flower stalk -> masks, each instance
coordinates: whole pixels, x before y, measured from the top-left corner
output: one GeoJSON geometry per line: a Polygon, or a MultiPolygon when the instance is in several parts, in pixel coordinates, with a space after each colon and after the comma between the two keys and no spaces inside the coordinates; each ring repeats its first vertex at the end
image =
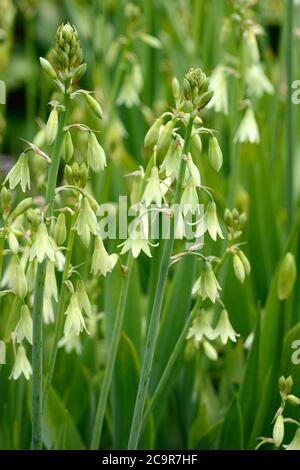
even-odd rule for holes
{"type": "MultiPolygon", "coordinates": [[[[129,440],[128,447],[131,450],[135,450],[138,445],[142,429],[143,416],[148,389],[158,331],[161,312],[170,261],[174,243],[174,227],[171,227],[171,234],[169,239],[165,243],[161,260],[159,274],[154,299],[146,344],[137,396],[134,411],[129,440]]],[[[182,189],[187,163],[187,156],[189,152],[194,119],[191,114],[186,131],[185,139],[181,157],[180,170],[174,198],[174,204],[179,204],[181,199],[182,189]]]]}

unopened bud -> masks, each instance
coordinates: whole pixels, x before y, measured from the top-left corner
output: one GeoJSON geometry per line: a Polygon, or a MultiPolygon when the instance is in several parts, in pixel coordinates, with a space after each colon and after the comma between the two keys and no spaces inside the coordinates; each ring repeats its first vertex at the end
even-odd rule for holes
{"type": "Polygon", "coordinates": [[[293,380],[292,376],[288,376],[287,380],[286,378],[285,386],[285,390],[288,395],[291,391],[293,387],[293,380]]]}
{"type": "Polygon", "coordinates": [[[227,226],[230,227],[232,226],[233,222],[233,216],[231,212],[228,208],[226,208],[224,214],[224,220],[227,226]]]}
{"type": "Polygon", "coordinates": [[[17,239],[14,233],[12,232],[10,232],[8,236],[8,241],[9,247],[13,254],[17,254],[19,250],[19,244],[17,239]]]}
{"type": "Polygon", "coordinates": [[[284,391],[285,391],[286,384],[286,380],[284,376],[281,376],[279,379],[278,383],[279,387],[279,390],[283,392],[284,391]]]}
{"type": "Polygon", "coordinates": [[[74,84],[80,81],[80,80],[84,75],[86,73],[87,65],[85,62],[75,69],[75,70],[72,77],[72,83],[74,84]]]}
{"type": "Polygon", "coordinates": [[[212,98],[214,94],[214,91],[212,90],[210,90],[201,95],[200,99],[197,102],[197,108],[200,110],[204,108],[208,105],[212,98]]]}
{"type": "Polygon", "coordinates": [[[202,153],[202,143],[200,135],[197,133],[195,134],[193,134],[191,140],[191,152],[192,154],[197,153],[195,154],[201,155],[202,153]]]}
{"type": "Polygon", "coordinates": [[[242,262],[240,258],[236,253],[233,257],[233,266],[235,274],[238,280],[242,283],[244,282],[246,273],[242,262]]]}
{"type": "Polygon", "coordinates": [[[16,295],[22,300],[24,299],[27,293],[28,289],[27,282],[24,270],[22,266],[18,261],[15,268],[13,287],[13,289],[16,295]]]}
{"type": "Polygon", "coordinates": [[[215,136],[214,136],[210,138],[209,143],[209,160],[212,167],[218,172],[219,172],[222,166],[223,162],[223,155],[217,139],[215,136]]]}
{"type": "Polygon", "coordinates": [[[157,154],[159,159],[164,158],[170,145],[172,139],[172,135],[175,124],[174,120],[170,120],[160,131],[157,145],[157,154]]]}
{"type": "Polygon", "coordinates": [[[251,271],[251,267],[250,263],[248,259],[242,250],[239,250],[238,255],[239,256],[244,268],[245,272],[245,273],[248,277],[251,271]]]}
{"type": "Polygon", "coordinates": [[[290,394],[289,396],[288,394],[287,400],[291,405],[295,406],[299,406],[300,404],[300,399],[294,395],[290,394]]]}
{"type": "Polygon", "coordinates": [[[3,186],[1,190],[1,206],[4,214],[8,214],[10,211],[12,200],[12,195],[11,191],[4,186],[3,186]]]}
{"type": "Polygon", "coordinates": [[[65,133],[63,143],[62,155],[66,163],[68,163],[72,160],[74,152],[74,148],[70,131],[69,130],[65,133]]]}
{"type": "Polygon", "coordinates": [[[89,94],[85,94],[86,98],[88,104],[90,108],[96,116],[97,117],[100,119],[104,118],[103,117],[102,109],[100,105],[96,100],[94,97],[89,94]]]}
{"type": "Polygon", "coordinates": [[[50,78],[55,80],[56,78],[57,80],[57,75],[53,67],[49,61],[41,57],[40,58],[40,63],[42,67],[45,72],[49,77],[50,78]]]}
{"type": "Polygon", "coordinates": [[[45,133],[46,141],[48,145],[52,145],[54,142],[56,138],[58,130],[58,113],[56,109],[53,109],[50,114],[47,123],[45,130],[45,133]]]}
{"type": "Polygon", "coordinates": [[[274,445],[278,448],[282,444],[284,437],[284,420],[282,415],[280,414],[276,419],[273,429],[273,437],[274,445]]]}
{"type": "Polygon", "coordinates": [[[291,253],[287,253],[284,258],[281,264],[279,271],[277,288],[278,298],[281,300],[285,300],[289,298],[293,290],[297,275],[297,270],[294,255],[291,253]]]}
{"type": "Polygon", "coordinates": [[[11,215],[12,220],[13,220],[24,213],[32,207],[33,203],[33,199],[30,197],[21,201],[14,210],[11,215]]]}
{"type": "Polygon", "coordinates": [[[62,246],[65,240],[66,240],[67,232],[66,227],[65,216],[62,212],[58,217],[55,225],[54,232],[54,239],[56,243],[58,246],[62,246]]]}
{"type": "Polygon", "coordinates": [[[180,97],[180,85],[178,79],[175,77],[173,77],[172,82],[172,90],[174,98],[177,101],[180,97]]]}
{"type": "Polygon", "coordinates": [[[160,129],[163,123],[163,119],[161,117],[157,119],[156,119],[146,134],[144,141],[144,144],[146,148],[153,148],[153,146],[157,144],[159,136],[160,129]]]}

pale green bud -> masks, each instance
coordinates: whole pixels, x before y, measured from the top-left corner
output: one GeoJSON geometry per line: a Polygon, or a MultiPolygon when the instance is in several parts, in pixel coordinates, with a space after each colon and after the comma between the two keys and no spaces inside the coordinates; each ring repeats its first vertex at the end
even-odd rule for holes
{"type": "Polygon", "coordinates": [[[239,224],[240,228],[244,228],[245,224],[246,226],[247,220],[247,215],[246,213],[242,213],[239,217],[239,224]]]}
{"type": "Polygon", "coordinates": [[[215,361],[218,359],[218,354],[216,350],[208,341],[204,341],[203,343],[203,347],[205,354],[210,360],[215,361]]]}
{"type": "Polygon", "coordinates": [[[288,395],[291,391],[293,387],[293,380],[292,376],[288,376],[288,377],[285,382],[285,390],[288,395]]]}
{"type": "Polygon", "coordinates": [[[10,212],[12,200],[12,195],[11,191],[4,186],[3,186],[1,190],[1,206],[4,214],[8,214],[10,212]]]}
{"type": "Polygon", "coordinates": [[[235,274],[238,280],[242,283],[244,282],[246,275],[244,266],[240,258],[236,253],[233,257],[233,266],[235,274]]]}
{"type": "Polygon", "coordinates": [[[0,340],[0,365],[2,365],[6,364],[6,346],[4,341],[2,340],[0,340]]]}
{"type": "Polygon", "coordinates": [[[18,217],[23,214],[32,207],[33,203],[33,199],[30,197],[21,201],[14,210],[11,215],[12,220],[16,219],[18,217]]]}
{"type": "Polygon", "coordinates": [[[16,332],[17,343],[21,343],[25,337],[29,343],[30,344],[32,344],[32,320],[29,309],[27,305],[23,305],[21,308],[20,319],[16,327],[15,334],[16,332]]]}
{"type": "Polygon", "coordinates": [[[180,97],[180,85],[178,79],[175,77],[173,77],[172,82],[172,90],[174,98],[177,101],[180,97]]]}
{"type": "Polygon", "coordinates": [[[192,99],[192,89],[189,81],[185,78],[184,77],[183,84],[183,89],[184,97],[187,101],[191,101],[192,99]]]}
{"type": "Polygon", "coordinates": [[[144,141],[144,144],[146,148],[151,148],[155,146],[153,145],[156,145],[158,141],[160,129],[163,124],[163,120],[160,116],[160,118],[156,119],[146,134],[144,141]]]}
{"type": "Polygon", "coordinates": [[[11,230],[8,236],[8,241],[9,247],[13,254],[17,254],[19,250],[19,244],[17,239],[15,235],[11,230]]]}
{"type": "Polygon", "coordinates": [[[40,223],[40,219],[41,219],[39,211],[30,208],[27,212],[26,217],[27,215],[27,219],[31,226],[32,231],[35,232],[37,231],[40,223]]]}
{"type": "Polygon", "coordinates": [[[192,135],[191,142],[191,153],[194,154],[194,153],[200,155],[202,154],[202,143],[200,135],[197,133],[196,133],[192,135]]]}
{"type": "Polygon", "coordinates": [[[87,160],[88,164],[95,172],[101,171],[105,170],[104,169],[107,165],[106,160],[106,156],[103,148],[99,143],[94,133],[90,132],[89,134],[88,143],[87,160]]]}
{"type": "Polygon", "coordinates": [[[73,174],[72,167],[68,165],[66,165],[64,169],[64,176],[66,180],[69,185],[73,185],[74,183],[73,178],[73,174]]]}
{"type": "Polygon", "coordinates": [[[238,253],[238,255],[243,265],[245,272],[246,276],[250,276],[249,275],[251,271],[251,267],[250,263],[248,259],[242,250],[239,250],[238,253]]]}
{"type": "Polygon", "coordinates": [[[53,109],[50,114],[46,125],[45,132],[46,141],[48,145],[52,145],[54,142],[56,138],[58,130],[58,113],[56,109],[53,109]]]}
{"type": "Polygon", "coordinates": [[[193,161],[191,155],[189,155],[189,158],[187,164],[187,171],[192,179],[194,183],[197,188],[200,188],[201,184],[201,178],[200,173],[198,168],[193,161]]]}
{"type": "Polygon", "coordinates": [[[48,60],[44,59],[45,58],[40,57],[40,63],[43,69],[49,77],[50,78],[54,80],[56,80],[57,79],[57,75],[54,69],[48,60]]]}
{"type": "Polygon", "coordinates": [[[88,104],[90,108],[96,116],[97,117],[100,119],[104,118],[103,117],[103,114],[102,109],[100,105],[96,99],[92,96],[90,94],[86,94],[86,99],[88,104]]]}
{"type": "Polygon", "coordinates": [[[212,167],[218,172],[219,172],[222,166],[223,162],[223,155],[217,139],[215,136],[214,136],[210,138],[209,143],[209,160],[212,167]]]}
{"type": "Polygon", "coordinates": [[[277,448],[280,447],[283,441],[284,437],[285,430],[284,429],[284,420],[282,415],[280,414],[276,419],[273,429],[273,438],[274,444],[277,448]]]}
{"type": "Polygon", "coordinates": [[[286,380],[284,376],[281,376],[279,379],[278,386],[279,384],[279,390],[281,391],[285,391],[286,385],[286,380]]]}
{"type": "Polygon", "coordinates": [[[170,120],[166,125],[162,127],[159,133],[159,136],[157,144],[157,154],[159,159],[160,159],[164,158],[166,154],[171,143],[173,131],[175,124],[174,120],[170,120]]]}
{"type": "Polygon", "coordinates": [[[281,264],[279,271],[277,289],[278,298],[281,300],[285,300],[289,298],[293,290],[297,275],[297,270],[294,255],[291,253],[287,253],[284,258],[281,264]]]}
{"type": "Polygon", "coordinates": [[[62,212],[58,217],[55,225],[54,232],[54,239],[56,243],[58,246],[62,246],[64,243],[66,239],[67,233],[66,227],[65,216],[62,212]]]}
{"type": "Polygon", "coordinates": [[[294,395],[291,394],[287,396],[287,400],[291,405],[295,406],[299,406],[300,404],[300,399],[294,395]]]}
{"type": "Polygon", "coordinates": [[[224,218],[225,222],[228,227],[231,227],[233,223],[233,216],[231,211],[227,208],[226,207],[224,214],[224,218]]]}
{"type": "Polygon", "coordinates": [[[64,137],[63,144],[62,155],[66,163],[68,163],[72,160],[74,153],[74,148],[72,139],[70,131],[69,130],[65,132],[64,137]]]}
{"type": "Polygon", "coordinates": [[[207,91],[201,95],[201,97],[197,100],[196,105],[197,103],[197,108],[200,110],[206,107],[212,99],[214,94],[214,91],[212,90],[208,91],[207,91]]]}
{"type": "Polygon", "coordinates": [[[75,69],[72,78],[72,84],[78,83],[83,76],[85,75],[87,68],[87,64],[85,63],[83,63],[75,69]]]}

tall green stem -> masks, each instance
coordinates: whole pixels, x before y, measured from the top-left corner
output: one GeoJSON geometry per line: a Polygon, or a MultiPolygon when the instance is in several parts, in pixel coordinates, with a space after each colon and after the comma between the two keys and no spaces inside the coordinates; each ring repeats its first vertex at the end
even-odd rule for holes
{"type": "Polygon", "coordinates": [[[125,310],[128,291],[132,270],[133,258],[130,253],[127,264],[127,276],[122,278],[122,283],[118,307],[114,323],[111,340],[108,353],[107,362],[103,378],[100,395],[97,407],[96,415],[92,438],[91,447],[92,450],[97,450],[100,445],[103,424],[108,396],[111,385],[116,357],[120,340],[125,310]]]}
{"type": "MultiPolygon", "coordinates": [[[[42,449],[42,427],[43,405],[42,387],[43,373],[43,304],[45,280],[47,260],[38,265],[36,279],[34,294],[33,317],[33,335],[32,358],[33,377],[32,380],[32,449],[37,450],[42,449]]],[[[63,130],[65,126],[67,118],[69,103],[69,95],[65,92],[65,109],[60,114],[57,137],[54,145],[51,164],[49,169],[46,196],[46,206],[47,210],[46,215],[50,218],[53,213],[53,203],[55,192],[63,138],[63,130]]]]}
{"type": "MultiPolygon", "coordinates": [[[[170,259],[173,250],[174,240],[174,223],[172,223],[170,237],[165,243],[164,247],[153,305],[149,327],[140,379],[135,406],[129,439],[128,448],[135,450],[138,445],[142,428],[142,421],[148,389],[157,337],[164,294],[169,267],[170,259]]],[[[181,199],[182,189],[186,168],[186,156],[188,155],[193,126],[193,119],[191,116],[186,132],[185,139],[177,184],[173,204],[179,204],[181,199]]]]}
{"type": "Polygon", "coordinates": [[[292,85],[294,69],[294,51],[293,46],[294,24],[293,13],[294,15],[293,0],[286,0],[286,63],[287,85],[286,119],[286,204],[289,229],[292,226],[294,198],[293,193],[293,177],[294,155],[295,142],[294,121],[294,111],[292,99],[292,85]]]}
{"type": "Polygon", "coordinates": [[[60,293],[57,310],[56,318],[55,331],[53,343],[47,372],[46,377],[44,383],[44,390],[43,394],[44,408],[45,409],[54,373],[57,355],[59,338],[60,339],[63,327],[63,317],[65,304],[66,288],[66,282],[68,279],[70,266],[71,262],[72,254],[76,232],[74,226],[77,220],[78,212],[78,206],[77,206],[72,217],[71,224],[71,228],[68,239],[65,262],[60,293]]]}

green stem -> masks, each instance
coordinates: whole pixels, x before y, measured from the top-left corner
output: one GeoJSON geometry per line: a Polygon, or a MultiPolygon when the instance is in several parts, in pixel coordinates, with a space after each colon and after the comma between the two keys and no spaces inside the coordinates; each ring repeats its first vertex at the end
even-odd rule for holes
{"type": "Polygon", "coordinates": [[[47,372],[44,383],[43,398],[44,402],[43,406],[45,410],[46,406],[50,388],[52,381],[55,368],[56,361],[58,349],[58,343],[62,333],[63,325],[63,318],[65,304],[66,290],[66,281],[68,280],[74,242],[76,231],[74,227],[75,223],[76,223],[79,209],[77,206],[72,217],[71,224],[71,229],[69,233],[68,241],[67,245],[65,262],[60,293],[57,310],[56,319],[54,338],[47,372]]]}
{"type": "MultiPolygon", "coordinates": [[[[43,397],[42,392],[43,366],[43,304],[45,279],[47,260],[38,265],[36,279],[34,294],[33,317],[33,335],[32,358],[33,377],[32,382],[32,447],[35,451],[43,449],[42,438],[43,397]]],[[[46,196],[46,205],[47,211],[46,215],[50,218],[53,213],[53,203],[54,199],[62,145],[64,128],[66,123],[68,112],[69,102],[70,96],[65,92],[65,110],[60,113],[58,131],[53,150],[51,164],[49,169],[46,196]]]]}
{"type": "Polygon", "coordinates": [[[146,423],[155,406],[160,398],[161,394],[169,380],[170,374],[185,343],[188,331],[202,301],[201,297],[199,295],[192,310],[177,341],[166,366],[153,394],[151,398],[144,414],[143,421],[143,428],[146,423]]]}
{"type": "Polygon", "coordinates": [[[128,268],[127,276],[122,278],[122,283],[118,307],[114,323],[111,340],[108,353],[107,362],[103,378],[99,400],[97,406],[96,415],[91,444],[91,450],[97,450],[100,445],[103,424],[108,396],[112,380],[114,367],[120,339],[124,317],[127,297],[132,270],[133,258],[130,253],[127,263],[127,270],[128,268]]]}
{"type": "Polygon", "coordinates": [[[294,21],[293,16],[294,12],[293,5],[293,0],[286,0],[286,63],[287,85],[286,119],[286,204],[288,219],[288,225],[291,229],[293,218],[293,206],[294,202],[293,189],[293,177],[294,155],[295,142],[294,123],[294,112],[292,98],[292,85],[294,69],[294,54],[293,49],[294,21]]]}
{"type": "MultiPolygon", "coordinates": [[[[146,422],[153,410],[160,397],[162,392],[167,384],[172,370],[183,347],[186,340],[187,334],[192,322],[196,315],[199,308],[200,308],[202,301],[202,297],[198,296],[193,308],[176,343],[176,344],[170,356],[167,364],[160,379],[152,396],[144,414],[143,421],[143,426],[145,426],[146,422]]],[[[214,272],[216,276],[217,274],[224,263],[228,255],[228,251],[226,251],[218,264],[214,267],[214,272]]]]}
{"type": "MultiPolygon", "coordinates": [[[[174,223],[172,223],[170,237],[165,243],[162,257],[160,267],[155,296],[150,321],[144,356],[137,396],[134,411],[130,434],[128,448],[134,450],[137,448],[139,441],[142,428],[142,419],[148,390],[153,360],[155,347],[157,339],[160,318],[169,265],[174,243],[174,223]]],[[[191,116],[186,132],[179,174],[173,204],[179,204],[182,192],[182,187],[186,169],[186,156],[189,152],[191,136],[193,127],[193,119],[191,116]]]]}

